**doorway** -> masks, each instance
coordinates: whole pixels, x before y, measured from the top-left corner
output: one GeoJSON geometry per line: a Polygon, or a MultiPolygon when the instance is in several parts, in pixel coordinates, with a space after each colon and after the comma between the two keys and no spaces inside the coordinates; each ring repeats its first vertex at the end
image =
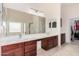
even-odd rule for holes
{"type": "Polygon", "coordinates": [[[79,40],[79,20],[77,19],[73,19],[71,22],[71,41],[78,40],[79,40]]]}

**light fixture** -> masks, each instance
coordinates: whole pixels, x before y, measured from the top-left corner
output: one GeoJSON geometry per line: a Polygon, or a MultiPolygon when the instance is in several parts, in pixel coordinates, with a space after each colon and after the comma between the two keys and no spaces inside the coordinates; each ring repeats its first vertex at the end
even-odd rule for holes
{"type": "Polygon", "coordinates": [[[37,13],[39,11],[33,8],[30,8],[33,10],[37,13]]]}
{"type": "Polygon", "coordinates": [[[33,8],[30,8],[34,13],[35,14],[39,16],[45,17],[45,16],[44,12],[33,8]]]}
{"type": "Polygon", "coordinates": [[[35,11],[37,14],[37,12],[42,13],[44,12],[33,8],[29,8],[35,11]]]}

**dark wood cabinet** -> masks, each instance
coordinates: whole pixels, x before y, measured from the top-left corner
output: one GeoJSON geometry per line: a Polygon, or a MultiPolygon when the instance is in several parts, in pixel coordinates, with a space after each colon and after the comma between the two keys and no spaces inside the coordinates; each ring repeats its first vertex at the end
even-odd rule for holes
{"type": "Polygon", "coordinates": [[[56,36],[53,37],[54,41],[54,47],[58,46],[58,37],[56,36]]]}
{"type": "Polygon", "coordinates": [[[64,44],[65,42],[65,33],[61,34],[61,44],[64,44]]]}
{"type": "Polygon", "coordinates": [[[46,50],[50,49],[58,45],[58,36],[54,36],[52,37],[44,38],[41,43],[41,47],[46,50]]]}
{"type": "Polygon", "coordinates": [[[34,41],[29,41],[27,42],[26,42],[14,44],[4,46],[0,47],[3,48],[0,50],[2,50],[1,54],[3,55],[1,56],[36,56],[37,54],[37,44],[36,43],[38,42],[34,41]]]}
{"type": "Polygon", "coordinates": [[[46,50],[49,48],[47,47],[48,45],[48,40],[49,39],[45,38],[41,41],[41,47],[46,50]]]}
{"type": "Polygon", "coordinates": [[[12,51],[8,51],[4,53],[2,53],[2,56],[15,56],[14,52],[12,51]]]}
{"type": "Polygon", "coordinates": [[[37,54],[37,41],[29,41],[31,42],[27,42],[23,43],[25,44],[25,53],[24,51],[25,55],[26,56],[36,56],[37,54]]]}
{"type": "Polygon", "coordinates": [[[24,54],[24,47],[23,43],[19,43],[10,45],[2,46],[2,47],[1,51],[2,49],[1,53],[2,51],[2,56],[23,56],[24,54]]]}

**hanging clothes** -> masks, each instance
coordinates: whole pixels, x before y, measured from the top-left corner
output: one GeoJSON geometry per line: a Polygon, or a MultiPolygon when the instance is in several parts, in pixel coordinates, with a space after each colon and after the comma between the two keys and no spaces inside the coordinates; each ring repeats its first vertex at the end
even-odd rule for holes
{"type": "Polygon", "coordinates": [[[79,20],[77,20],[74,25],[75,32],[74,36],[79,39],[79,20]]]}
{"type": "Polygon", "coordinates": [[[79,21],[77,22],[76,23],[76,30],[79,30],[79,21]]]}

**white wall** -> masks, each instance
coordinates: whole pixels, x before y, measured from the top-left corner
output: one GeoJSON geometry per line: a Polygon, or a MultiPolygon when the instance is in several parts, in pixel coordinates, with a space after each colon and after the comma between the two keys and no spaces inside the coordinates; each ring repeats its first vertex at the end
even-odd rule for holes
{"type": "Polygon", "coordinates": [[[4,5],[5,7],[14,9],[26,12],[26,9],[27,11],[29,7],[30,7],[28,3],[27,4],[23,3],[4,3],[4,5]]]}
{"type": "MultiPolygon", "coordinates": [[[[69,42],[67,43],[71,42],[70,38],[71,40],[71,34],[70,25],[71,23],[69,22],[73,21],[70,19],[74,18],[79,17],[79,4],[75,3],[77,4],[73,3],[67,4],[69,3],[65,4],[62,4],[62,9],[61,7],[62,11],[62,18],[64,22],[63,23],[63,31],[66,32],[66,42],[69,42]]],[[[61,31],[62,31],[62,30],[61,29],[61,31]]]]}

